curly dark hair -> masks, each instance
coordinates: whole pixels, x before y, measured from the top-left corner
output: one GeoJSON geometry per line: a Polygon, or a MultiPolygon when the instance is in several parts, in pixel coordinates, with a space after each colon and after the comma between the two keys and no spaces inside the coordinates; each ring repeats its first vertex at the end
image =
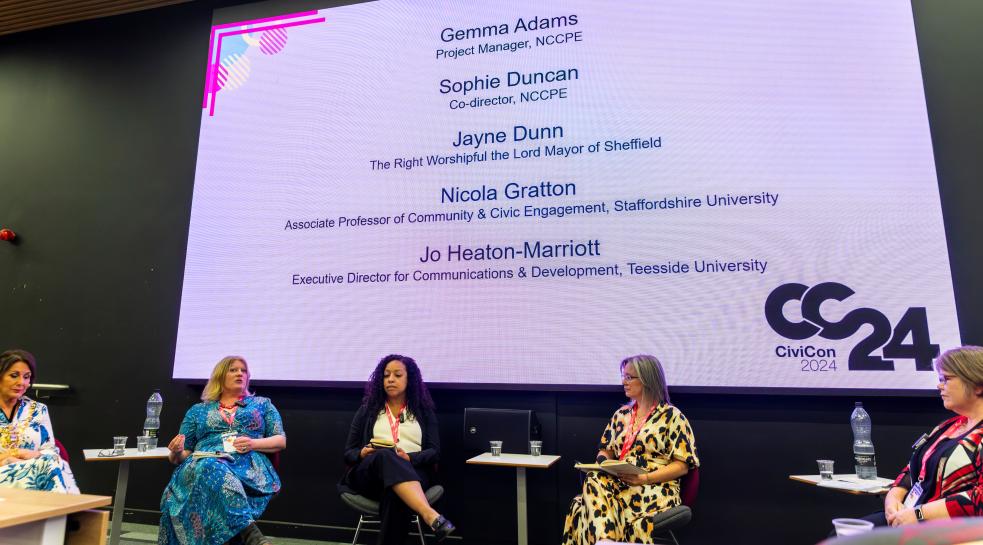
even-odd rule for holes
{"type": "Polygon", "coordinates": [[[411,413],[418,418],[427,413],[435,411],[435,406],[424,382],[419,367],[413,358],[397,354],[392,354],[384,357],[380,360],[366,383],[362,404],[367,408],[369,416],[377,414],[382,410],[387,398],[384,388],[384,373],[386,365],[393,360],[400,361],[406,367],[407,375],[406,403],[411,413]]]}

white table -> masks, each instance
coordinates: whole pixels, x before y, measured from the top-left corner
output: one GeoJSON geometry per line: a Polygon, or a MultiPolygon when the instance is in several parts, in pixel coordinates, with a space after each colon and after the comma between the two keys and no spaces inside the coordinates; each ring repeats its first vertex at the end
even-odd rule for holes
{"type": "Polygon", "coordinates": [[[881,477],[874,479],[861,479],[855,474],[834,474],[832,480],[823,481],[819,474],[813,475],[789,475],[789,480],[815,485],[821,488],[828,488],[856,495],[884,495],[890,488],[894,480],[881,477]]]}
{"type": "Polygon", "coordinates": [[[111,498],[107,496],[82,495],[0,488],[0,543],[7,545],[60,545],[64,542],[68,515],[73,513],[110,505],[111,498]]]}
{"type": "Polygon", "coordinates": [[[120,537],[128,480],[130,461],[137,460],[168,459],[169,450],[165,447],[160,447],[140,453],[136,448],[127,448],[125,454],[117,456],[99,456],[100,451],[108,452],[113,449],[84,449],[83,453],[86,462],[106,461],[119,462],[119,466],[116,491],[113,503],[110,539],[110,545],[118,545],[120,537]]]}
{"type": "Polygon", "coordinates": [[[503,453],[499,456],[493,456],[489,453],[484,453],[480,455],[467,460],[466,464],[512,467],[516,468],[517,480],[517,510],[518,532],[518,545],[528,545],[527,514],[527,493],[526,468],[541,469],[548,468],[561,458],[556,455],[544,455],[536,456],[520,454],[503,453]]]}

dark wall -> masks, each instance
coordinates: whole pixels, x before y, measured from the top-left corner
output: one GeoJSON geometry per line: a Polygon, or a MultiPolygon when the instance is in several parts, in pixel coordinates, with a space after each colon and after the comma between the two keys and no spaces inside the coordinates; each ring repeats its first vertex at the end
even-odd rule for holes
{"type": "MultiPolygon", "coordinates": [[[[112,463],[82,463],[81,448],[106,447],[112,435],[139,433],[146,397],[157,386],[165,397],[162,437],[174,435],[185,408],[197,398],[197,388],[170,381],[191,196],[212,3],[195,3],[0,38],[0,224],[21,232],[21,245],[0,244],[0,347],[25,346],[39,356],[39,381],[71,384],[72,394],[48,399],[58,437],[70,448],[79,485],[88,493],[113,494],[116,466],[112,463]]],[[[681,535],[685,543],[813,543],[828,532],[830,517],[872,512],[879,502],[789,482],[787,474],[815,472],[815,458],[832,457],[841,471],[849,469],[851,436],[847,421],[855,397],[789,396],[675,393],[673,400],[693,420],[703,464],[702,485],[693,523],[681,535]]],[[[914,8],[963,339],[983,344],[983,246],[976,241],[983,219],[977,211],[983,195],[983,104],[977,99],[983,83],[982,3],[973,0],[915,1],[914,8]]],[[[603,424],[622,398],[616,393],[553,393],[439,390],[434,396],[439,406],[444,452],[441,473],[449,493],[442,509],[458,524],[467,543],[514,543],[514,479],[510,471],[464,466],[461,446],[462,408],[468,406],[534,408],[543,424],[544,450],[564,457],[551,471],[530,471],[530,520],[532,544],[557,544],[567,502],[576,493],[578,477],[569,464],[590,458],[603,424]]],[[[273,533],[345,539],[356,518],[338,502],[333,485],[342,472],[340,451],[360,395],[355,390],[273,387],[260,390],[274,399],[284,416],[290,446],[283,459],[284,490],[264,515],[273,533]]],[[[936,398],[863,398],[875,422],[874,435],[881,475],[891,475],[904,463],[912,440],[945,416],[936,398]]],[[[151,520],[171,469],[163,463],[134,464],[128,501],[132,520],[151,520]]]]}

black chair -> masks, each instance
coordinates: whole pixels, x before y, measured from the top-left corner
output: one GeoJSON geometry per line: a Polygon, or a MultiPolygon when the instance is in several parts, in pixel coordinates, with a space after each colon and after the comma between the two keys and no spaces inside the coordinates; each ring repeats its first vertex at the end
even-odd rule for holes
{"type": "MultiPolygon", "coordinates": [[[[379,515],[380,506],[378,501],[359,494],[345,486],[339,486],[341,499],[347,505],[359,513],[360,516],[351,545],[357,545],[357,540],[363,525],[380,524],[379,515]]],[[[438,484],[428,488],[425,492],[429,505],[433,505],[444,495],[444,488],[438,484]]],[[[411,524],[415,524],[420,540],[421,545],[426,545],[423,529],[418,515],[414,514],[411,520],[411,524]]]]}
{"type": "Polygon", "coordinates": [[[659,541],[680,545],[672,530],[677,529],[689,523],[692,517],[692,507],[696,500],[699,483],[699,467],[690,469],[688,473],[681,478],[681,498],[682,504],[663,512],[658,513],[652,517],[653,529],[651,534],[667,534],[668,537],[655,537],[659,541]]]}

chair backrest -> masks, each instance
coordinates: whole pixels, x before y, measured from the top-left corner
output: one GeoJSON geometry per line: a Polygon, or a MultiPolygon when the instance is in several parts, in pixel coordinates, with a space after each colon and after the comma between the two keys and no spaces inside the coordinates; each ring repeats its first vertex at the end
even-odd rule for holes
{"type": "Polygon", "coordinates": [[[690,469],[686,475],[681,478],[681,498],[682,504],[692,508],[697,496],[699,484],[699,467],[695,467],[690,469]]]}
{"type": "Polygon", "coordinates": [[[274,470],[279,474],[280,470],[280,463],[281,459],[280,452],[276,452],[272,453],[265,453],[268,458],[269,459],[274,470]]]}
{"type": "Polygon", "coordinates": [[[56,438],[54,440],[56,446],[59,450],[60,457],[67,463],[70,463],[70,459],[68,451],[62,443],[56,438]]]}

